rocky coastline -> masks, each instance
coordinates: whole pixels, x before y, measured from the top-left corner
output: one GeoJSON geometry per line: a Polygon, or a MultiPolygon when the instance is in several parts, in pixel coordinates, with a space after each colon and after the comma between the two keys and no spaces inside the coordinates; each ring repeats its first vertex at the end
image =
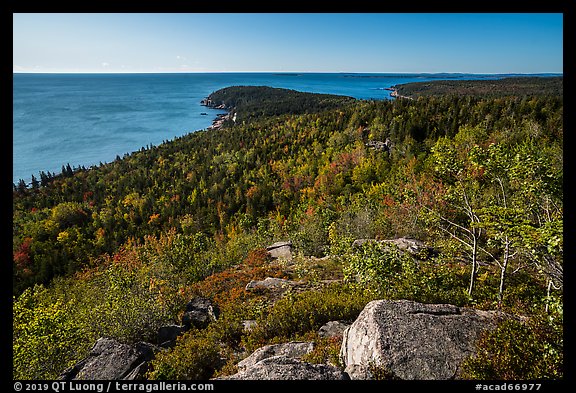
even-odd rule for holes
{"type": "Polygon", "coordinates": [[[229,120],[236,122],[236,114],[233,109],[228,107],[223,103],[216,103],[207,97],[199,102],[200,104],[209,108],[214,109],[226,110],[228,112],[225,114],[218,114],[214,120],[212,121],[212,125],[207,128],[209,130],[216,130],[222,128],[225,123],[229,120]]]}
{"type": "Polygon", "coordinates": [[[396,87],[391,87],[389,88],[385,88],[385,90],[389,90],[391,91],[390,96],[396,98],[402,98],[406,99],[413,100],[413,98],[408,96],[400,95],[398,93],[398,89],[397,91],[396,87]]]}

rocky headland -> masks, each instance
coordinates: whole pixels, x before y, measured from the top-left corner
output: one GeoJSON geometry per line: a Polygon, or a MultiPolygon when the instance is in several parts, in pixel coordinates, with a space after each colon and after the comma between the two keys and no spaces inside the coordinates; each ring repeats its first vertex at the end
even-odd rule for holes
{"type": "Polygon", "coordinates": [[[206,129],[218,129],[222,128],[224,124],[228,121],[236,122],[236,114],[233,110],[233,108],[227,106],[223,103],[217,103],[208,97],[204,98],[206,99],[201,100],[200,104],[207,107],[212,109],[225,110],[228,112],[224,114],[218,114],[216,118],[213,120],[212,125],[206,129]]]}

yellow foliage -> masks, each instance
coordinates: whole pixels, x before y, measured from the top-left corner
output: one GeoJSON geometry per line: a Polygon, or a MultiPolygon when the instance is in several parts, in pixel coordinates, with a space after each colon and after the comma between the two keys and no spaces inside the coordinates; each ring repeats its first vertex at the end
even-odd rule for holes
{"type": "Polygon", "coordinates": [[[57,237],[57,241],[62,243],[67,241],[69,238],[69,234],[67,231],[63,231],[59,233],[57,237]]]}

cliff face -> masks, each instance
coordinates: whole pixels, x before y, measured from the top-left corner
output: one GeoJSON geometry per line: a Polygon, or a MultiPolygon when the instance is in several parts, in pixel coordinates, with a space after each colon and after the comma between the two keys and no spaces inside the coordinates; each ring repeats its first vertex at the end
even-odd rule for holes
{"type": "Polygon", "coordinates": [[[213,109],[225,110],[229,112],[225,114],[218,114],[216,118],[213,120],[212,125],[206,129],[220,129],[229,121],[235,122],[237,117],[236,113],[232,112],[233,108],[228,106],[222,102],[215,101],[211,98],[208,97],[202,100],[201,100],[200,104],[213,109]]]}

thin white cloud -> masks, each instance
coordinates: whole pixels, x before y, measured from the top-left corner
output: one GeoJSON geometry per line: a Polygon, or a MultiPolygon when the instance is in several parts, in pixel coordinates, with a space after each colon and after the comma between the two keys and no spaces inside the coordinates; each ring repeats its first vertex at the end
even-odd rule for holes
{"type": "Polygon", "coordinates": [[[109,67],[110,64],[107,62],[103,62],[102,61],[101,66],[105,68],[108,67],[109,67]]]}

